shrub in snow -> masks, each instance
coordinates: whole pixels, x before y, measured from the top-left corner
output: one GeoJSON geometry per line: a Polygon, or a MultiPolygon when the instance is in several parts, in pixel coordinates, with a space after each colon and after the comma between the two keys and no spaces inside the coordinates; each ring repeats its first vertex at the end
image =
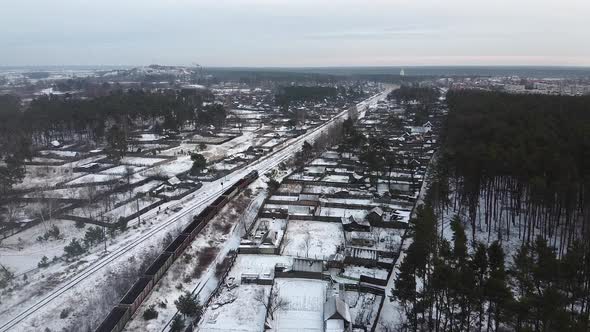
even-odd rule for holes
{"type": "Polygon", "coordinates": [[[60,319],[64,319],[68,317],[71,311],[71,308],[64,308],[60,313],[60,319]]]}
{"type": "Polygon", "coordinates": [[[43,268],[49,266],[49,259],[45,256],[43,256],[41,260],[38,264],[39,269],[40,268],[43,268]]]}
{"type": "Polygon", "coordinates": [[[146,320],[156,319],[158,317],[158,313],[155,308],[155,305],[151,305],[144,311],[143,315],[143,319],[146,320]]]}
{"type": "Polygon", "coordinates": [[[74,257],[82,254],[87,250],[79,243],[78,239],[72,239],[70,243],[64,247],[64,251],[67,257],[74,257]]]}
{"type": "Polygon", "coordinates": [[[183,318],[178,315],[173,319],[171,326],[170,331],[171,332],[179,332],[184,330],[185,324],[183,318]]]}

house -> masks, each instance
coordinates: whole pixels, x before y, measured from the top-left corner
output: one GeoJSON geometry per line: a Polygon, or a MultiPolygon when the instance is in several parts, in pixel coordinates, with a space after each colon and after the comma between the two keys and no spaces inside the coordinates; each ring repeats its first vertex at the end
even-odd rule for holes
{"type": "Polygon", "coordinates": [[[54,140],[50,142],[50,144],[53,148],[57,148],[61,147],[62,144],[57,140],[54,140]]]}
{"type": "Polygon", "coordinates": [[[363,176],[355,172],[349,174],[349,182],[352,183],[356,183],[363,178],[363,176]]]}
{"type": "Polygon", "coordinates": [[[350,311],[348,305],[344,301],[339,298],[335,296],[330,296],[324,304],[324,322],[325,328],[323,329],[327,332],[340,332],[351,331],[352,324],[351,323],[351,316],[350,311]]]}
{"type": "Polygon", "coordinates": [[[167,180],[167,181],[170,186],[174,186],[174,187],[181,183],[181,181],[175,176],[172,177],[167,180]]]}
{"type": "Polygon", "coordinates": [[[367,220],[372,224],[374,223],[383,222],[383,217],[384,211],[379,207],[375,207],[369,212],[367,216],[367,220]]]}
{"type": "Polygon", "coordinates": [[[354,231],[369,232],[371,231],[371,227],[370,223],[366,220],[363,219],[359,220],[353,216],[352,215],[350,216],[341,218],[343,227],[344,230],[350,232],[354,231]]]}

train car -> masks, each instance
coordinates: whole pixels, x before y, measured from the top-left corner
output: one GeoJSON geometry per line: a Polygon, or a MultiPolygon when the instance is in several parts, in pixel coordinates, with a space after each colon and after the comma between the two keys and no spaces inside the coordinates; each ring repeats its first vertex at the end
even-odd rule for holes
{"type": "Polygon", "coordinates": [[[95,331],[96,332],[119,332],[123,330],[130,317],[130,311],[129,307],[117,305],[113,308],[109,314],[103,321],[95,331]]]}
{"type": "Polygon", "coordinates": [[[139,307],[143,301],[151,291],[153,287],[154,283],[151,276],[144,276],[140,277],[125,295],[119,304],[122,306],[127,306],[129,309],[129,316],[131,317],[139,307]]]}
{"type": "Polygon", "coordinates": [[[223,195],[222,195],[218,197],[210,206],[214,208],[215,212],[216,213],[220,211],[227,203],[229,201],[227,196],[223,195]]]}
{"type": "Polygon", "coordinates": [[[215,208],[211,206],[207,206],[199,215],[199,217],[201,217],[203,221],[203,223],[206,223],[214,217],[216,213],[217,212],[215,208]]]}
{"type": "Polygon", "coordinates": [[[256,170],[254,170],[244,177],[244,182],[240,184],[240,189],[243,189],[249,185],[258,178],[258,171],[256,170]]]}
{"type": "Polygon", "coordinates": [[[172,264],[174,261],[174,257],[172,253],[163,252],[146,270],[144,274],[146,276],[151,276],[155,285],[158,281],[172,264]]]}
{"type": "Polygon", "coordinates": [[[188,239],[188,235],[184,234],[180,234],[164,251],[165,252],[173,254],[174,258],[175,259],[179,257],[183,252],[190,242],[190,241],[186,240],[188,239]]]}
{"type": "Polygon", "coordinates": [[[204,218],[200,215],[194,217],[192,222],[187,226],[185,228],[182,233],[189,236],[188,241],[192,241],[205,225],[204,218]]]}
{"type": "Polygon", "coordinates": [[[240,192],[240,187],[239,189],[238,183],[237,183],[233,185],[224,192],[223,195],[228,197],[228,199],[230,199],[232,198],[240,192]]]}
{"type": "Polygon", "coordinates": [[[95,331],[98,332],[119,332],[123,330],[125,325],[151,291],[155,284],[173,263],[184,251],[206,224],[210,220],[234,197],[242,190],[258,178],[258,172],[254,170],[229,188],[210,205],[205,208],[201,213],[193,218],[193,220],[183,231],[146,270],[143,276],[138,279],[125,295],[118,305],[113,308],[109,314],[101,324],[95,331]]]}

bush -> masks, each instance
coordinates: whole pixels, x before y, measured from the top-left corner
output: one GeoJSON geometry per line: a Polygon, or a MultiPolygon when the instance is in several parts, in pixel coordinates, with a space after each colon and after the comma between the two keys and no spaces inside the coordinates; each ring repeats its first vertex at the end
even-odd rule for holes
{"type": "Polygon", "coordinates": [[[280,183],[274,179],[270,179],[268,182],[268,187],[269,191],[271,194],[275,192],[279,189],[280,185],[280,183]]]}
{"type": "Polygon", "coordinates": [[[83,221],[79,220],[78,219],[75,223],[75,227],[79,229],[81,229],[85,227],[86,225],[83,221]]]}
{"type": "Polygon", "coordinates": [[[66,255],[68,258],[78,256],[86,252],[86,249],[82,246],[78,240],[79,239],[72,239],[70,243],[64,247],[64,251],[66,255]]]}
{"type": "Polygon", "coordinates": [[[49,260],[47,256],[43,256],[41,260],[38,264],[38,268],[44,268],[48,266],[49,266],[49,260]]]}
{"type": "Polygon", "coordinates": [[[64,319],[68,317],[71,311],[71,308],[64,308],[60,313],[60,319],[64,319]]]}
{"type": "Polygon", "coordinates": [[[91,247],[105,240],[105,235],[103,231],[100,227],[96,226],[97,227],[90,227],[86,232],[84,238],[84,242],[87,247],[91,247]]]}
{"type": "Polygon", "coordinates": [[[158,313],[155,308],[155,305],[151,305],[144,311],[143,315],[143,319],[147,321],[148,320],[155,319],[158,317],[158,313]]]}
{"type": "Polygon", "coordinates": [[[170,329],[170,332],[178,332],[183,331],[184,327],[185,329],[185,324],[183,318],[178,315],[173,319],[170,329]]]}

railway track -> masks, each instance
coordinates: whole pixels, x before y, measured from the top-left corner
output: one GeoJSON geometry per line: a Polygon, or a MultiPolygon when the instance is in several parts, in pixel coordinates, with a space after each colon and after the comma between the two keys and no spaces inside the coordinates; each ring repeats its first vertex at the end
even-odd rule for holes
{"type": "MultiPolygon", "coordinates": [[[[227,181],[227,186],[222,186],[220,179],[206,184],[199,189],[199,193],[189,197],[192,205],[176,213],[167,220],[148,231],[132,241],[100,258],[78,274],[21,312],[3,322],[0,326],[0,332],[6,332],[32,315],[95,273],[129,252],[154,235],[162,231],[188,215],[196,213],[199,208],[204,208],[208,203],[212,202],[223,193],[225,189],[253,170],[257,170],[260,174],[264,174],[289,158],[300,149],[303,142],[308,141],[313,143],[324,129],[347,116],[348,110],[344,110],[325,123],[315,128],[311,131],[290,141],[284,142],[278,150],[255,161],[250,165],[235,172],[230,175],[233,180],[227,181]]],[[[386,95],[387,91],[370,97],[356,106],[365,108],[373,101],[386,95]]],[[[148,217],[153,216],[154,212],[148,213],[148,217]]]]}

